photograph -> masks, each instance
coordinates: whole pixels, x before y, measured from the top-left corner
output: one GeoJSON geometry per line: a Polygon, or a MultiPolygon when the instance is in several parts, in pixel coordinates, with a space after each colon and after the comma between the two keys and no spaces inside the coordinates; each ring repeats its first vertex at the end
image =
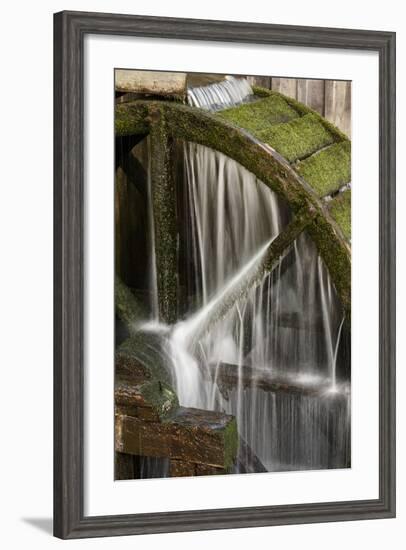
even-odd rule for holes
{"type": "Polygon", "coordinates": [[[405,143],[403,101],[397,109],[396,92],[406,89],[406,63],[396,63],[406,51],[403,6],[393,0],[374,6],[342,0],[334,8],[319,0],[267,3],[259,1],[225,3],[154,0],[145,4],[128,1],[45,0],[36,2],[5,3],[1,39],[4,56],[1,121],[4,134],[1,215],[3,243],[2,289],[4,390],[1,398],[3,425],[1,539],[6,550],[60,550],[62,540],[68,548],[167,550],[248,550],[265,546],[285,550],[397,549],[406,536],[406,476],[398,473],[406,459],[406,407],[401,385],[406,383],[403,307],[406,294],[400,281],[406,278],[406,246],[396,247],[397,234],[406,233],[406,216],[397,215],[397,204],[406,204],[406,185],[395,185],[405,143]]]}
{"type": "Polygon", "coordinates": [[[208,73],[155,71],[119,68],[114,71],[115,103],[114,264],[115,354],[114,362],[115,480],[162,478],[351,468],[351,81],[208,73]]]}

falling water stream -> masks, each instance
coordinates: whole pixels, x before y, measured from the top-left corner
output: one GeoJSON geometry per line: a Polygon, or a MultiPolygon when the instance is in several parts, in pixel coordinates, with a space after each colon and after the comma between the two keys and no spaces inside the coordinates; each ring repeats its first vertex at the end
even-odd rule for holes
{"type": "MultiPolygon", "coordinates": [[[[182,320],[168,330],[168,352],[172,359],[173,375],[180,403],[185,406],[226,411],[236,416],[239,433],[268,471],[348,467],[350,462],[349,383],[337,375],[338,352],[344,324],[339,301],[327,270],[313,243],[306,234],[302,234],[288,253],[271,273],[259,273],[259,267],[271,242],[291,219],[290,208],[250,172],[223,154],[193,143],[183,143],[184,171],[182,188],[180,254],[185,265],[180,264],[182,286],[179,290],[185,297],[185,309],[182,320]],[[288,386],[301,387],[303,391],[266,391],[254,384],[257,377],[283,381],[288,386]],[[234,373],[237,383],[228,388],[217,382],[224,365],[234,373]],[[247,371],[252,381],[246,382],[247,371]]],[[[246,101],[253,93],[246,80],[232,78],[222,83],[189,90],[189,102],[196,107],[212,110],[246,101]]]]}
{"type": "Polygon", "coordinates": [[[247,80],[240,78],[236,78],[232,76],[228,76],[224,81],[206,86],[190,88],[188,90],[188,101],[190,105],[207,110],[214,111],[234,106],[251,100],[254,96],[253,91],[247,80]]]}

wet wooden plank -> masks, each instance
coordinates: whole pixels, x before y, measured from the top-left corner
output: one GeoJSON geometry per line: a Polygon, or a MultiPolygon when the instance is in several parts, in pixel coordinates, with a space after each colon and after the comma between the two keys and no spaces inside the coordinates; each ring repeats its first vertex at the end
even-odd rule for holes
{"type": "Polygon", "coordinates": [[[131,379],[126,378],[121,375],[116,375],[115,386],[115,404],[118,410],[123,414],[136,416],[142,420],[159,422],[176,412],[179,405],[178,399],[172,388],[164,382],[158,379],[151,379],[138,384],[132,383],[131,379]]]}
{"type": "Polygon", "coordinates": [[[271,376],[269,373],[255,369],[247,365],[240,366],[227,363],[222,363],[210,367],[212,380],[217,383],[221,392],[227,397],[228,392],[236,388],[240,385],[243,387],[256,387],[265,391],[272,392],[281,392],[296,393],[315,396],[324,394],[329,387],[329,383],[322,384],[306,383],[301,383],[293,379],[285,378],[281,376],[271,376]]]}
{"type": "Polygon", "coordinates": [[[225,474],[228,472],[221,468],[215,468],[215,467],[204,464],[196,464],[195,471],[195,475],[197,476],[216,475],[220,475],[225,474]]]}
{"type": "Polygon", "coordinates": [[[179,460],[170,460],[170,477],[188,477],[196,475],[196,465],[191,462],[179,460]]]}
{"type": "Polygon", "coordinates": [[[237,454],[238,438],[234,417],[222,413],[197,409],[180,407],[171,419],[161,422],[145,422],[136,417],[116,413],[116,451],[137,455],[155,457],[167,457],[171,459],[208,465],[226,470],[230,468],[237,454]]]}

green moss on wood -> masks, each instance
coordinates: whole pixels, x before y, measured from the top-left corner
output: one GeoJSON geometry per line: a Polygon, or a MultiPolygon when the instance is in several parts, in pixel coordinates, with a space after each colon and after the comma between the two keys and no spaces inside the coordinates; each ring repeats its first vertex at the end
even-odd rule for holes
{"type": "Polygon", "coordinates": [[[254,86],[253,89],[254,93],[259,97],[268,97],[276,95],[281,97],[301,116],[308,114],[314,115],[319,121],[334,137],[336,141],[344,141],[348,140],[348,136],[335,126],[329,121],[323,117],[316,111],[310,108],[304,104],[292,98],[274,90],[254,86]]]}
{"type": "Polygon", "coordinates": [[[267,129],[271,125],[287,122],[299,116],[297,112],[289,106],[283,98],[278,96],[273,96],[242,105],[234,108],[221,111],[216,115],[240,127],[245,129],[254,135],[267,129]]]}
{"type": "MultiPolygon", "coordinates": [[[[330,222],[331,217],[326,218],[324,209],[310,185],[306,183],[280,155],[266,150],[249,135],[231,123],[209,113],[183,105],[167,102],[160,102],[165,115],[168,132],[174,137],[206,146],[221,152],[238,162],[286,201],[293,210],[297,211],[309,203],[316,208],[317,215],[316,221],[309,226],[308,230],[326,263],[346,311],[350,311],[351,285],[351,261],[349,248],[330,222]]],[[[136,102],[124,105],[139,110],[152,109],[156,102],[136,102]]],[[[321,126],[333,142],[341,141],[346,138],[332,127],[331,135],[320,122],[321,126]]],[[[323,118],[312,113],[310,119],[317,124],[323,118]]],[[[302,121],[305,116],[280,126],[287,126],[302,121]]]]}
{"type": "Polygon", "coordinates": [[[138,387],[138,390],[144,401],[146,406],[151,408],[158,416],[161,421],[165,419],[179,407],[179,402],[176,394],[172,388],[167,384],[158,380],[151,380],[153,381],[148,381],[138,387]]]}
{"type": "Polygon", "coordinates": [[[159,334],[148,332],[138,332],[123,342],[116,351],[115,358],[116,372],[137,383],[148,380],[161,382],[170,385],[172,381],[170,360],[164,347],[166,344],[165,338],[159,334]]]}
{"type": "Polygon", "coordinates": [[[255,96],[262,98],[271,97],[269,96],[273,95],[273,91],[268,88],[261,86],[256,85],[252,87],[255,96]]]}
{"type": "Polygon", "coordinates": [[[341,229],[345,237],[349,240],[351,239],[351,190],[347,190],[341,193],[340,193],[332,200],[328,204],[329,211],[332,217],[337,223],[341,229]]]}
{"type": "Polygon", "coordinates": [[[147,119],[148,111],[147,107],[137,102],[132,103],[122,104],[115,105],[115,134],[118,136],[122,136],[138,134],[146,134],[149,130],[149,123],[147,119]]]}
{"type": "Polygon", "coordinates": [[[177,242],[177,217],[175,184],[172,172],[172,140],[167,129],[163,107],[158,104],[155,109],[150,111],[153,121],[150,132],[151,154],[151,185],[155,235],[155,255],[157,279],[159,314],[160,320],[169,324],[174,323],[177,318],[177,291],[178,287],[177,242]]]}
{"type": "Polygon", "coordinates": [[[310,184],[319,197],[325,196],[333,192],[345,184],[349,183],[351,179],[351,145],[349,141],[342,141],[344,142],[334,144],[316,153],[299,163],[295,168],[300,175],[310,184]]]}
{"type": "Polygon", "coordinates": [[[317,216],[312,224],[308,227],[306,231],[316,245],[319,253],[325,263],[341,301],[344,311],[349,318],[351,307],[351,263],[350,248],[338,234],[334,227],[326,218],[325,213],[320,212],[317,216]],[[340,242],[340,246],[335,245],[340,242]]]}
{"type": "Polygon", "coordinates": [[[140,301],[136,299],[136,298],[129,288],[123,283],[119,276],[115,276],[115,309],[118,316],[126,325],[131,334],[137,331],[137,326],[141,321],[147,317],[147,313],[140,301]]]}
{"type": "Polygon", "coordinates": [[[239,439],[236,419],[234,417],[227,425],[224,430],[223,438],[224,440],[224,468],[226,472],[230,471],[236,460],[238,449],[238,443],[239,439]]]}
{"type": "Polygon", "coordinates": [[[300,159],[309,155],[321,148],[334,143],[334,137],[311,113],[290,122],[276,125],[259,132],[255,135],[264,142],[270,145],[290,162],[300,159]]]}

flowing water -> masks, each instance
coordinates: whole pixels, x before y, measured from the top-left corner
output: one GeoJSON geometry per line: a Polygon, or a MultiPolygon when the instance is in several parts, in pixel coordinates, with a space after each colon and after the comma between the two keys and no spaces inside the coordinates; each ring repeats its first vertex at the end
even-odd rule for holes
{"type": "Polygon", "coordinates": [[[190,88],[188,90],[188,101],[190,105],[212,111],[228,108],[249,101],[253,98],[253,91],[246,79],[229,76],[224,81],[206,86],[190,88]]]}
{"type": "MultiPolygon", "coordinates": [[[[348,467],[350,463],[350,396],[348,379],[338,376],[337,362],[344,323],[339,302],[327,270],[310,238],[304,233],[297,239],[289,252],[271,273],[262,273],[261,266],[269,245],[291,219],[289,208],[263,183],[237,163],[220,153],[194,143],[184,143],[184,168],[179,216],[183,222],[180,231],[180,293],[184,298],[183,318],[168,331],[168,351],[172,359],[174,381],[180,402],[184,406],[223,410],[236,416],[239,432],[268,471],[282,470],[348,467]],[[288,391],[264,391],[253,382],[258,377],[285,382],[288,391]],[[219,382],[224,365],[233,372],[236,383],[227,388],[219,382]],[[299,387],[302,391],[289,391],[289,386],[299,387]],[[248,368],[252,381],[245,380],[248,368]]],[[[244,79],[231,79],[223,83],[188,91],[191,105],[213,110],[246,101],[253,93],[244,79]]]]}

